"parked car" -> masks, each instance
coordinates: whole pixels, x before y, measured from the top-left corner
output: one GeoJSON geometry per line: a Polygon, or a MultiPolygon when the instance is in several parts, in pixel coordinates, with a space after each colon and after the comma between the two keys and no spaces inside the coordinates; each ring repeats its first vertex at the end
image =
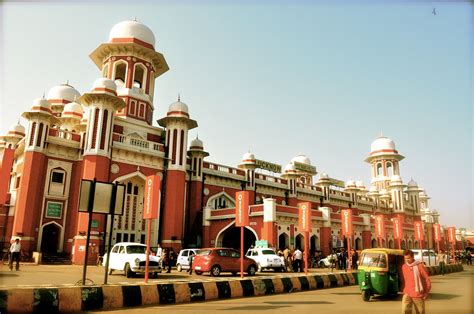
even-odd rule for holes
{"type": "Polygon", "coordinates": [[[192,255],[196,255],[199,249],[182,249],[179,253],[177,258],[176,261],[176,266],[177,270],[181,272],[183,270],[189,270],[189,261],[188,259],[190,254],[192,255]]]}
{"type": "Polygon", "coordinates": [[[265,269],[272,269],[279,272],[286,270],[284,262],[283,257],[278,256],[273,249],[269,248],[252,248],[247,251],[246,256],[247,257],[253,260],[257,263],[257,270],[260,272],[265,269]]]}
{"type": "MultiPolygon", "coordinates": [[[[146,253],[146,245],[138,243],[126,242],[121,243],[116,243],[112,248],[110,253],[109,268],[109,275],[115,270],[125,271],[124,272],[127,278],[133,277],[136,273],[145,273],[146,253]]],[[[149,273],[156,276],[161,270],[160,258],[150,254],[149,259],[149,273]]],[[[103,266],[106,266],[107,254],[105,254],[103,260],[103,266]]]]}
{"type": "Polygon", "coordinates": [[[331,268],[331,264],[334,263],[334,268],[336,263],[337,257],[337,255],[333,253],[333,254],[328,255],[326,258],[323,258],[318,261],[318,267],[321,268],[331,268]]]}
{"type": "Polygon", "coordinates": [[[422,261],[425,265],[430,266],[437,266],[438,262],[436,258],[436,254],[433,249],[431,250],[412,249],[412,250],[414,254],[414,259],[420,261],[422,261]]]}
{"type": "MultiPolygon", "coordinates": [[[[209,272],[213,276],[218,276],[222,272],[230,272],[235,275],[240,271],[240,252],[231,248],[207,248],[205,249],[200,249],[194,259],[192,264],[192,268],[196,274],[200,275],[204,272],[209,272]]],[[[244,256],[244,272],[251,276],[255,275],[257,268],[255,261],[244,256]]]]}

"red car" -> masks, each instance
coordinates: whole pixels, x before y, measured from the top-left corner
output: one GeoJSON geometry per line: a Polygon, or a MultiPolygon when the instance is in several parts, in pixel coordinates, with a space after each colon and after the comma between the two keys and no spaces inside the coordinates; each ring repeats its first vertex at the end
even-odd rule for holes
{"type": "MultiPolygon", "coordinates": [[[[230,272],[235,275],[240,271],[240,252],[231,248],[208,248],[204,249],[200,249],[193,259],[192,268],[196,274],[200,275],[204,272],[209,272],[213,276],[217,276],[222,272],[230,272]]],[[[255,275],[257,268],[255,261],[244,256],[244,272],[251,276],[255,275]]]]}

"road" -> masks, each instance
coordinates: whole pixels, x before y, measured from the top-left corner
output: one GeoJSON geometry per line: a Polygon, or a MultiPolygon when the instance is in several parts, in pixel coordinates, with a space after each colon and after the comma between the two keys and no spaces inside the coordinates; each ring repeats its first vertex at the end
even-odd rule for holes
{"type": "MultiPolygon", "coordinates": [[[[357,286],[345,287],[277,295],[198,303],[134,308],[124,310],[106,311],[111,314],[123,313],[132,314],[170,312],[174,314],[183,313],[205,313],[212,312],[247,313],[269,313],[273,314],[280,313],[342,313],[346,314],[369,313],[379,313],[388,314],[401,312],[401,296],[395,299],[381,298],[374,298],[369,302],[362,301],[359,290],[357,286]]],[[[427,302],[427,313],[474,313],[473,291],[474,283],[474,267],[459,273],[455,273],[444,276],[432,277],[433,288],[430,298],[427,302]]]]}

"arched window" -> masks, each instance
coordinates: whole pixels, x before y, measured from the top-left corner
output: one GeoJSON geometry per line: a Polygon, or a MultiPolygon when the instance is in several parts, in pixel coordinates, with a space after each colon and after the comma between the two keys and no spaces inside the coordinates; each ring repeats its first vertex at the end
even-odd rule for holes
{"type": "Polygon", "coordinates": [[[393,176],[394,172],[393,174],[393,170],[392,163],[388,162],[386,166],[387,168],[387,173],[389,177],[393,176]]]}
{"type": "Polygon", "coordinates": [[[146,69],[143,65],[144,64],[135,64],[134,70],[133,87],[135,87],[140,88],[144,90],[145,89],[146,69]]]}
{"type": "Polygon", "coordinates": [[[379,162],[376,166],[376,170],[377,176],[382,176],[383,173],[382,168],[382,164],[380,163],[379,162]]]}
{"type": "Polygon", "coordinates": [[[49,195],[63,195],[65,191],[66,179],[66,171],[63,169],[58,167],[51,170],[50,175],[48,190],[49,195]]]}
{"type": "Polygon", "coordinates": [[[127,63],[124,61],[119,61],[114,64],[114,68],[113,79],[117,86],[125,86],[126,78],[127,67],[127,63]]]}
{"type": "Polygon", "coordinates": [[[109,66],[107,63],[103,68],[103,69],[102,73],[103,77],[108,77],[108,74],[109,66]]]}

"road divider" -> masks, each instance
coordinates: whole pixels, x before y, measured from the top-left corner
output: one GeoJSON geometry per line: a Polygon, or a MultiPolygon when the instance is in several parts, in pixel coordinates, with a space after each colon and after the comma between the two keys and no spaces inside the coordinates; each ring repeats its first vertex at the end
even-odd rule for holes
{"type": "MultiPolygon", "coordinates": [[[[24,288],[0,289],[0,313],[46,313],[75,312],[93,310],[105,310],[121,308],[162,304],[174,304],[223,299],[248,297],[296,292],[358,284],[356,271],[344,273],[299,275],[295,274],[285,274],[272,277],[247,277],[243,279],[231,278],[227,280],[176,282],[151,283],[145,284],[88,286],[70,287],[24,288]]],[[[446,273],[462,271],[462,265],[446,265],[446,273]]],[[[440,273],[439,266],[427,267],[430,275],[436,275],[440,273]]]]}

